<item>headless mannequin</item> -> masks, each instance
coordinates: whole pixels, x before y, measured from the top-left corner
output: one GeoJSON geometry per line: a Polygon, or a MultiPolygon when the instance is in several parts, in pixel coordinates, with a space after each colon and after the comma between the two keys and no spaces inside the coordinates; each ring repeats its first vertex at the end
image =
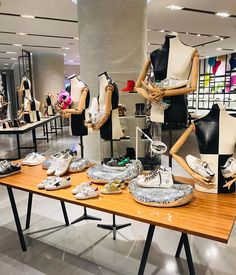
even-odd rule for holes
{"type": "Polygon", "coordinates": [[[71,93],[72,101],[71,109],[66,109],[62,110],[63,113],[65,117],[71,117],[70,123],[71,127],[71,134],[75,136],[83,136],[88,134],[87,128],[84,126],[85,116],[86,109],[88,108],[90,97],[89,90],[87,86],[74,74],[68,78],[70,80],[71,86],[71,93]]]}
{"type": "Polygon", "coordinates": [[[31,119],[30,114],[31,108],[30,103],[32,99],[31,92],[31,83],[29,79],[25,76],[24,76],[21,81],[21,83],[20,87],[18,91],[21,95],[20,94],[21,101],[23,105],[23,110],[24,120],[28,123],[32,122],[31,119]]]}
{"type": "Polygon", "coordinates": [[[123,136],[123,134],[120,123],[119,119],[118,110],[118,106],[119,96],[118,89],[116,84],[106,72],[104,72],[98,76],[99,80],[99,102],[100,110],[105,109],[105,111],[98,123],[91,127],[96,130],[100,129],[101,138],[108,140],[117,139],[123,136]]]}
{"type": "Polygon", "coordinates": [[[54,96],[55,95],[49,92],[47,92],[46,95],[45,109],[45,113],[49,116],[50,116],[54,115],[53,100],[54,96]]]}
{"type": "MultiPolygon", "coordinates": [[[[180,41],[178,36],[171,36],[166,36],[165,42],[161,48],[154,51],[145,63],[137,81],[136,84],[135,90],[146,99],[155,104],[164,98],[169,97],[170,105],[165,111],[165,120],[167,123],[178,122],[184,123],[187,119],[187,108],[185,99],[183,95],[195,91],[197,87],[198,71],[199,55],[196,49],[186,46],[180,41]],[[166,78],[174,78],[180,80],[189,80],[188,85],[184,87],[172,89],[161,89],[154,84],[147,85],[144,81],[147,75],[149,67],[152,63],[156,83],[166,78]]],[[[163,122],[160,118],[159,122],[163,122]]]]}
{"type": "Polygon", "coordinates": [[[224,165],[227,159],[233,155],[236,142],[236,119],[228,114],[225,110],[223,105],[215,104],[207,115],[194,121],[191,125],[183,134],[171,149],[170,153],[177,162],[196,180],[195,185],[196,189],[203,192],[216,193],[230,193],[235,192],[235,186],[233,184],[236,180],[236,178],[225,179],[222,175],[220,167],[224,165]],[[211,183],[207,179],[199,175],[190,168],[182,157],[176,154],[185,142],[192,131],[195,131],[202,160],[212,164],[215,175],[211,183]]]}

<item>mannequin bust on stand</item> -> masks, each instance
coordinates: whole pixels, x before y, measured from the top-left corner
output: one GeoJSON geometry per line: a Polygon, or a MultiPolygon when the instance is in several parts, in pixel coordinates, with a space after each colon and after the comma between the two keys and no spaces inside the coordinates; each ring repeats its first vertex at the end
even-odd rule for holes
{"type": "Polygon", "coordinates": [[[32,100],[31,91],[31,83],[29,79],[25,76],[24,76],[21,81],[21,83],[20,87],[18,91],[21,96],[21,100],[20,100],[23,105],[23,110],[24,120],[27,122],[25,123],[29,123],[31,122],[30,117],[30,101],[32,100]]]}
{"type": "Polygon", "coordinates": [[[84,124],[86,112],[86,110],[89,106],[90,96],[89,89],[84,82],[81,81],[75,73],[67,78],[70,80],[71,86],[70,88],[72,100],[71,108],[62,110],[63,113],[65,117],[70,117],[70,131],[71,135],[76,136],[80,136],[81,156],[82,158],[83,156],[83,142],[82,137],[88,135],[88,131],[84,124]]]}
{"type": "Polygon", "coordinates": [[[46,116],[53,116],[55,113],[53,106],[53,104],[54,94],[50,92],[47,92],[46,95],[45,105],[45,109],[44,111],[46,116]]]}
{"type": "Polygon", "coordinates": [[[230,193],[235,192],[235,185],[232,184],[236,182],[236,178],[224,178],[221,169],[225,164],[228,158],[233,155],[236,142],[236,119],[227,113],[222,104],[214,104],[208,114],[200,119],[196,119],[183,134],[171,149],[170,153],[173,157],[195,180],[195,188],[199,191],[213,193],[230,193]],[[210,182],[208,179],[201,176],[190,168],[184,159],[177,154],[179,150],[185,142],[192,131],[195,131],[199,149],[201,155],[201,159],[212,166],[212,169],[215,174],[214,178],[210,182]]]}
{"type": "MultiPolygon", "coordinates": [[[[197,50],[182,43],[177,35],[166,35],[164,43],[162,47],[152,52],[150,56],[145,63],[136,83],[135,90],[146,99],[151,102],[151,111],[150,118],[153,124],[152,128],[155,133],[161,133],[161,123],[166,122],[170,128],[172,124],[179,124],[186,125],[188,115],[185,94],[196,91],[197,87],[199,56],[197,50]],[[150,83],[148,84],[144,82],[148,73],[149,67],[152,66],[155,79],[155,83],[150,83]]],[[[170,147],[173,145],[170,137],[170,147]]]]}
{"type": "Polygon", "coordinates": [[[100,110],[106,109],[100,119],[96,124],[91,126],[95,130],[100,130],[100,134],[102,139],[107,140],[120,139],[123,135],[120,123],[118,111],[119,95],[118,88],[116,84],[105,71],[98,76],[99,80],[99,104],[100,110]]]}

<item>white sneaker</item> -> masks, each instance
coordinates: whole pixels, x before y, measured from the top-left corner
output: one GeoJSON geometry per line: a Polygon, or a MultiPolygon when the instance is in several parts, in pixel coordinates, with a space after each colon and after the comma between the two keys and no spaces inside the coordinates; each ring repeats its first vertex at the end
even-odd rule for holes
{"type": "Polygon", "coordinates": [[[75,195],[75,198],[79,200],[83,200],[91,198],[94,198],[99,196],[99,192],[98,188],[90,187],[84,189],[83,190],[75,195]]]}
{"type": "Polygon", "coordinates": [[[63,176],[67,172],[72,159],[72,154],[71,156],[68,152],[66,153],[65,153],[63,157],[62,157],[58,163],[58,165],[55,171],[54,175],[57,176],[63,176]]]}
{"type": "Polygon", "coordinates": [[[202,176],[208,179],[212,179],[213,178],[215,174],[210,167],[210,165],[206,162],[191,155],[187,155],[186,157],[186,161],[190,168],[197,173],[202,176]]]}
{"type": "Polygon", "coordinates": [[[51,164],[48,169],[47,171],[47,175],[53,175],[55,172],[58,166],[61,159],[64,155],[65,154],[59,153],[54,154],[56,155],[51,156],[51,164]]]}
{"type": "Polygon", "coordinates": [[[60,179],[61,178],[55,177],[48,177],[48,178],[44,180],[36,186],[40,189],[45,189],[45,186],[48,185],[52,184],[60,179]]]}
{"type": "Polygon", "coordinates": [[[71,182],[70,177],[64,178],[57,177],[52,183],[45,186],[45,190],[50,191],[57,190],[69,187],[71,186],[71,182]]]}
{"type": "Polygon", "coordinates": [[[171,78],[167,78],[163,80],[159,83],[157,83],[157,86],[161,89],[173,89],[182,87],[187,85],[189,81],[190,80],[180,80],[176,79],[169,77],[171,78]]]}
{"type": "Polygon", "coordinates": [[[36,153],[33,158],[29,160],[27,164],[30,166],[34,166],[42,164],[46,159],[44,155],[36,153]]]}
{"type": "Polygon", "coordinates": [[[137,177],[137,184],[143,187],[147,187],[154,188],[154,187],[169,188],[173,186],[173,184],[172,169],[169,167],[160,166],[159,169],[154,170],[149,173],[150,174],[145,175],[141,175],[137,177]]]}
{"type": "Polygon", "coordinates": [[[22,165],[28,165],[28,162],[32,160],[35,156],[35,154],[37,153],[33,152],[29,154],[22,160],[22,165]]]}
{"type": "Polygon", "coordinates": [[[224,166],[221,167],[222,175],[225,177],[223,178],[228,178],[233,176],[236,175],[236,159],[235,159],[232,157],[230,157],[226,162],[224,166]]]}
{"type": "Polygon", "coordinates": [[[72,194],[75,195],[80,192],[89,187],[92,185],[92,182],[85,182],[77,186],[73,189],[72,190],[72,194]]]}

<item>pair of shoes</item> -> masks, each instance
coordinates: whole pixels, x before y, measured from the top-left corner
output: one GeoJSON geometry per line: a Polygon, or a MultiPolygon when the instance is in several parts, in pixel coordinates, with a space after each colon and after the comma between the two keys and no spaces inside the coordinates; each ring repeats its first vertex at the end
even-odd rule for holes
{"type": "Polygon", "coordinates": [[[236,159],[235,159],[232,157],[228,158],[228,159],[224,165],[224,166],[221,167],[222,174],[224,178],[229,178],[235,176],[236,176],[236,159]]]}
{"type": "Polygon", "coordinates": [[[7,129],[13,127],[14,125],[15,124],[11,121],[4,121],[3,124],[3,129],[7,129]]]}
{"type": "Polygon", "coordinates": [[[163,188],[169,188],[173,186],[174,182],[173,183],[172,169],[169,167],[160,166],[158,169],[154,170],[149,173],[145,175],[141,175],[137,177],[137,184],[142,187],[154,188],[158,187],[163,188]]]}
{"type": "Polygon", "coordinates": [[[130,158],[125,156],[124,156],[120,158],[119,157],[114,159],[113,158],[105,164],[104,163],[104,167],[108,168],[109,169],[115,170],[122,171],[126,169],[128,164],[130,164],[130,158]]]}
{"type": "Polygon", "coordinates": [[[124,92],[134,92],[135,82],[136,81],[131,80],[127,80],[127,84],[126,87],[122,88],[121,91],[124,92]]]}
{"type": "Polygon", "coordinates": [[[207,178],[208,180],[212,180],[215,175],[215,174],[212,170],[211,165],[206,162],[191,155],[187,155],[186,157],[186,161],[189,166],[193,171],[197,173],[203,177],[207,178]]]}
{"type": "Polygon", "coordinates": [[[57,177],[48,177],[47,179],[42,181],[38,186],[39,189],[44,189],[49,191],[63,189],[71,186],[71,182],[70,177],[65,178],[57,177]]]}
{"type": "Polygon", "coordinates": [[[92,187],[92,183],[90,182],[85,182],[77,186],[72,190],[72,194],[74,194],[76,199],[81,200],[93,198],[95,198],[99,196],[99,191],[97,187],[92,187]]]}
{"type": "Polygon", "coordinates": [[[0,162],[0,178],[2,178],[19,173],[21,172],[21,168],[20,164],[16,163],[18,164],[13,164],[12,162],[5,160],[1,161],[0,162]]]}
{"type": "Polygon", "coordinates": [[[45,160],[46,159],[45,156],[39,153],[34,152],[29,154],[22,160],[22,165],[35,166],[43,163],[45,160]]]}
{"type": "Polygon", "coordinates": [[[125,185],[122,181],[118,180],[114,180],[104,185],[104,188],[101,189],[101,193],[104,194],[117,194],[122,193],[122,189],[126,188],[125,187],[125,185]]]}
{"type": "Polygon", "coordinates": [[[173,89],[182,87],[187,85],[189,81],[190,80],[180,80],[176,79],[169,77],[171,78],[167,78],[163,80],[159,83],[157,83],[157,85],[160,89],[164,90],[167,89],[173,89]]]}
{"type": "Polygon", "coordinates": [[[75,158],[74,160],[73,158],[69,166],[68,171],[72,173],[81,172],[85,169],[90,167],[92,165],[90,161],[88,159],[84,158],[75,158]]]}
{"type": "Polygon", "coordinates": [[[52,157],[52,162],[47,171],[47,175],[49,176],[54,175],[58,177],[65,175],[68,170],[68,169],[73,157],[69,152],[64,153],[66,154],[60,153],[58,153],[53,156],[52,157]]]}
{"type": "Polygon", "coordinates": [[[135,116],[145,116],[146,115],[145,112],[145,103],[139,103],[135,104],[136,107],[135,116]]]}

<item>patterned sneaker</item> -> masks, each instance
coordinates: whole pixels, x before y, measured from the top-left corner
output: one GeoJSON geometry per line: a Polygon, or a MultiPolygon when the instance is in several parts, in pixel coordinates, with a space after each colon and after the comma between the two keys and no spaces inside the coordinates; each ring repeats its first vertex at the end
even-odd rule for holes
{"type": "Polygon", "coordinates": [[[91,166],[91,162],[87,159],[83,158],[78,159],[72,160],[72,161],[69,166],[68,171],[72,173],[80,172],[87,168],[91,166]]]}
{"type": "Polygon", "coordinates": [[[190,168],[197,173],[203,177],[204,177],[210,180],[211,179],[213,178],[215,174],[210,167],[210,165],[206,162],[191,155],[187,155],[186,157],[186,161],[190,168]]]}
{"type": "Polygon", "coordinates": [[[57,177],[53,182],[45,186],[45,190],[50,191],[57,190],[69,187],[71,186],[71,182],[70,177],[65,178],[57,177]]]}
{"type": "Polygon", "coordinates": [[[29,161],[33,160],[34,156],[35,158],[36,153],[34,152],[33,152],[29,154],[22,160],[22,165],[28,165],[29,161]]]}
{"type": "Polygon", "coordinates": [[[14,164],[10,162],[5,160],[6,161],[1,161],[0,164],[0,178],[2,178],[12,175],[16,174],[21,172],[21,168],[20,164],[14,164]]]}
{"type": "Polygon", "coordinates": [[[169,167],[160,166],[159,169],[154,170],[149,173],[150,174],[145,175],[141,175],[137,177],[137,184],[143,187],[155,188],[153,187],[169,188],[174,185],[173,184],[172,169],[169,167]]]}
{"type": "Polygon", "coordinates": [[[79,200],[83,200],[93,198],[95,198],[99,196],[99,191],[97,187],[96,188],[92,187],[87,187],[89,188],[84,189],[80,192],[75,195],[75,198],[79,200]]]}
{"type": "Polygon", "coordinates": [[[234,176],[236,176],[236,159],[235,159],[232,157],[230,157],[226,162],[224,166],[221,167],[222,175],[225,177],[223,178],[228,178],[234,176]]]}
{"type": "Polygon", "coordinates": [[[80,192],[89,187],[91,187],[92,183],[93,182],[86,182],[82,183],[74,188],[75,189],[71,189],[73,190],[71,191],[73,195],[75,195],[80,192]]]}
{"type": "Polygon", "coordinates": [[[115,194],[122,193],[121,187],[120,184],[116,184],[116,183],[117,182],[113,181],[109,183],[108,182],[105,186],[104,184],[104,188],[101,189],[101,193],[106,194],[115,194]]]}

